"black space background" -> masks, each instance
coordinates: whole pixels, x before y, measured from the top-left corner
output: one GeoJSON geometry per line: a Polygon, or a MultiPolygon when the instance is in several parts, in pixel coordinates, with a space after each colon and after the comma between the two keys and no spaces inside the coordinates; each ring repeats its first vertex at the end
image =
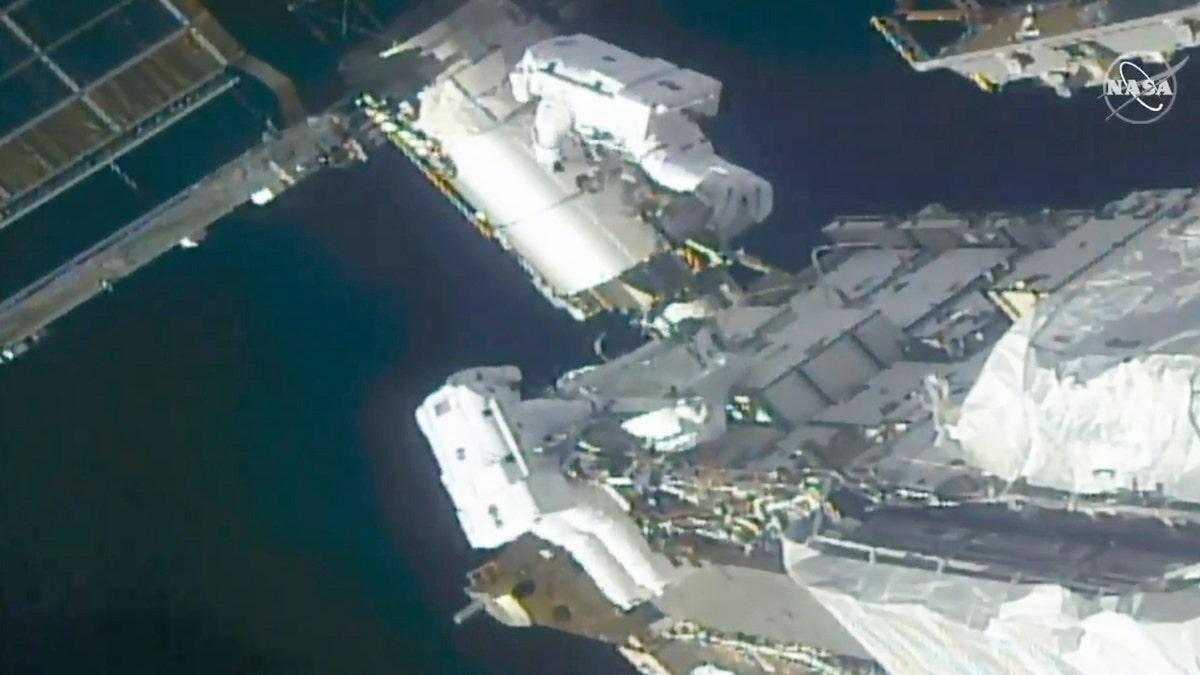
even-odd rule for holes
{"type": "MultiPolygon", "coordinates": [[[[484,620],[452,628],[463,573],[481,560],[463,542],[411,414],[419,400],[455,368],[515,362],[536,382],[587,359],[596,328],[574,324],[541,301],[513,262],[475,233],[399,156],[381,151],[367,166],[319,177],[266,209],[242,211],[221,224],[200,249],[168,256],[56,326],[48,343],[0,372],[0,673],[41,673],[618,674],[629,670],[605,649],[541,631],[509,631],[484,620]]],[[[865,22],[889,1],[616,2],[595,20],[594,32],[631,50],[662,56],[722,78],[734,104],[711,128],[718,149],[776,185],[776,213],[748,245],[777,262],[802,265],[821,225],[836,213],[911,210],[933,200],[976,209],[1095,205],[1135,188],[1193,185],[1200,176],[1194,129],[1200,116],[1200,66],[1185,68],[1176,109],[1160,124],[1138,128],[1104,120],[1104,105],[1090,97],[1066,103],[1041,90],[988,97],[950,75],[915,76],[877,38],[865,22]]],[[[188,171],[245,142],[253,115],[238,103],[207,111],[173,133],[172,140],[122,164],[141,187],[137,193],[104,177],[0,238],[0,282],[8,289],[188,179],[188,171]]],[[[225,2],[240,35],[294,72],[316,79],[329,65],[268,5],[225,2]]]]}

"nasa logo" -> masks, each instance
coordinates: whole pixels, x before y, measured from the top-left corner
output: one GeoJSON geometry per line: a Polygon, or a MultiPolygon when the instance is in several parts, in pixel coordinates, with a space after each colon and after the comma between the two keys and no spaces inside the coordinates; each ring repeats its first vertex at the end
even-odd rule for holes
{"type": "Polygon", "coordinates": [[[1115,118],[1130,124],[1149,124],[1157,121],[1166,115],[1174,105],[1177,86],[1176,74],[1187,61],[1187,56],[1174,65],[1154,63],[1160,59],[1149,53],[1136,52],[1119,55],[1110,65],[1105,74],[1101,96],[1110,110],[1109,120],[1115,118]],[[1148,66],[1150,71],[1162,70],[1153,74],[1147,71],[1148,66]],[[1141,63],[1146,63],[1147,67],[1142,67],[1141,63]]]}

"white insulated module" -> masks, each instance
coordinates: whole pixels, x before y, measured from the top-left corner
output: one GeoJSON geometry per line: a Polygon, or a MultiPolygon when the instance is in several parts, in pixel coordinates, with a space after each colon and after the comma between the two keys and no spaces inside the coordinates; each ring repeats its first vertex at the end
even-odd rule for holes
{"type": "Polygon", "coordinates": [[[581,318],[601,309],[617,309],[644,316],[659,299],[671,297],[692,282],[693,251],[715,263],[747,229],[766,219],[774,205],[771,185],[763,178],[718,156],[699,123],[718,112],[722,85],[718,80],[663,60],[636,55],[588,35],[559,36],[536,20],[517,25],[493,11],[497,3],[473,2],[466,4],[443,24],[387,50],[388,54],[422,53],[443,60],[446,69],[405,105],[405,113],[374,111],[375,119],[483,231],[514,255],[546,298],[581,318]]]}

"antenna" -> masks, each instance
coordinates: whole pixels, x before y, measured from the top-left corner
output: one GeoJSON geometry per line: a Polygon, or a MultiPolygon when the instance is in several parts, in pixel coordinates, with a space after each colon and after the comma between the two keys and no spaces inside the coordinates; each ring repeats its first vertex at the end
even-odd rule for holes
{"type": "Polygon", "coordinates": [[[380,20],[370,0],[292,0],[288,5],[288,11],[300,17],[315,37],[326,44],[341,44],[362,36],[375,37],[382,32],[384,25],[380,20]]]}

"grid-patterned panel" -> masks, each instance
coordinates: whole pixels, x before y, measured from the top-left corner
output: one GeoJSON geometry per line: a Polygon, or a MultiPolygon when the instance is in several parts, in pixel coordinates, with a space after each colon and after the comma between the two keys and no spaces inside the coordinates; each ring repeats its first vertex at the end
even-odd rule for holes
{"type": "MultiPolygon", "coordinates": [[[[25,31],[32,39],[44,49],[52,49],[54,45],[64,42],[74,33],[110,10],[120,7],[119,3],[106,6],[107,3],[84,0],[59,0],[53,3],[53,11],[46,11],[50,8],[43,2],[30,2],[11,10],[10,15],[25,31]]],[[[101,45],[101,50],[110,50],[113,46],[101,45]]]]}
{"type": "MultiPolygon", "coordinates": [[[[70,29],[74,36],[49,51],[52,58],[81,86],[91,83],[108,72],[137,57],[183,27],[158,0],[131,0],[70,29]]],[[[67,0],[67,4],[85,2],[90,0],[67,0]]],[[[53,9],[57,12],[60,0],[55,0],[53,9]]],[[[13,17],[20,21],[19,12],[13,17]]],[[[40,6],[48,0],[41,0],[40,6]]]]}
{"type": "MultiPolygon", "coordinates": [[[[37,114],[38,111],[64,97],[69,90],[53,74],[43,63],[38,62],[34,53],[20,37],[7,29],[0,28],[0,133],[5,133],[37,114]]],[[[6,15],[0,14],[0,20],[7,19],[6,15]]]]}
{"type": "Polygon", "coordinates": [[[95,152],[118,157],[127,137],[145,137],[145,125],[167,113],[174,115],[179,102],[223,73],[227,64],[241,57],[241,49],[195,0],[0,0],[0,220],[21,199],[64,175],[95,152]]]}

